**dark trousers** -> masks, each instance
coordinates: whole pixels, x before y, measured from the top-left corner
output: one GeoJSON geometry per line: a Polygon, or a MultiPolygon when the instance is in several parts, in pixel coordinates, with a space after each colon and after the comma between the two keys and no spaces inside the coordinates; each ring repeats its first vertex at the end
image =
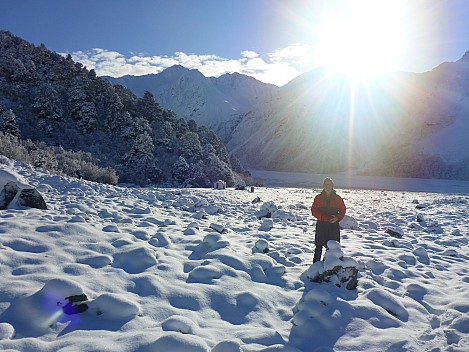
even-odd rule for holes
{"type": "Polygon", "coordinates": [[[316,226],[315,242],[315,246],[316,246],[313,259],[313,263],[317,262],[317,261],[321,260],[322,253],[323,247],[327,247],[327,241],[332,240],[336,240],[334,241],[340,242],[340,227],[338,222],[334,223],[323,222],[321,221],[317,221],[316,226]]]}
{"type": "Polygon", "coordinates": [[[314,252],[313,263],[320,261],[322,254],[322,252],[323,246],[319,246],[317,244],[314,252]]]}

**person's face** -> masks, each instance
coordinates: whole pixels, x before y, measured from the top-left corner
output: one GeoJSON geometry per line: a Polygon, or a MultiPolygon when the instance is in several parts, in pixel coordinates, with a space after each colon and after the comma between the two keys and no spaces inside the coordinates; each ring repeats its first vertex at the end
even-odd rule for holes
{"type": "Polygon", "coordinates": [[[325,182],[327,183],[324,183],[324,188],[326,192],[326,193],[330,193],[331,192],[333,188],[333,184],[329,182],[325,182]]]}

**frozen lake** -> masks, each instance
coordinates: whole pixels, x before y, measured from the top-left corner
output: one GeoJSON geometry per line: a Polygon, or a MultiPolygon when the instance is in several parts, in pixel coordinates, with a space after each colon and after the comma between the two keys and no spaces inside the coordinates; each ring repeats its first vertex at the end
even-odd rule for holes
{"type": "Polygon", "coordinates": [[[469,181],[434,179],[406,178],[368,176],[360,176],[346,173],[332,174],[320,174],[298,173],[281,172],[260,170],[250,170],[251,174],[256,178],[264,180],[265,186],[276,187],[321,188],[324,178],[328,176],[334,180],[335,187],[339,189],[366,189],[419,192],[445,193],[460,194],[469,194],[469,181]]]}

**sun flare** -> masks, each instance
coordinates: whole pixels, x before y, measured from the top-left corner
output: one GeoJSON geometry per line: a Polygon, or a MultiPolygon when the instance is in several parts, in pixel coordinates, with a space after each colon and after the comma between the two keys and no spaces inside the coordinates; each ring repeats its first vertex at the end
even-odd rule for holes
{"type": "Polygon", "coordinates": [[[399,2],[395,1],[365,0],[350,0],[347,6],[337,6],[327,17],[316,31],[318,43],[318,60],[320,65],[333,68],[347,73],[354,76],[368,76],[397,70],[399,57],[403,46],[403,41],[399,2]]]}

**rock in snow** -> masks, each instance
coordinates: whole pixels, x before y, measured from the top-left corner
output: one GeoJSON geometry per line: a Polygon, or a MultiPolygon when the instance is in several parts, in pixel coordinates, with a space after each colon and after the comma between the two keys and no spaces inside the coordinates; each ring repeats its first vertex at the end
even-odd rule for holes
{"type": "Polygon", "coordinates": [[[12,170],[1,169],[0,172],[0,210],[15,207],[22,206],[40,209],[43,210],[47,210],[48,208],[44,199],[38,190],[28,184],[15,172],[12,170]]]}
{"type": "Polygon", "coordinates": [[[331,240],[327,244],[328,248],[324,257],[324,261],[319,261],[310,266],[307,272],[307,275],[310,280],[314,282],[331,282],[340,287],[344,286],[348,289],[356,289],[358,281],[357,277],[358,273],[358,263],[353,259],[349,257],[344,257],[341,247],[339,243],[331,240]]]}
{"type": "Polygon", "coordinates": [[[263,239],[260,239],[256,241],[256,242],[253,250],[258,252],[267,253],[269,252],[269,244],[267,240],[263,239]]]}

